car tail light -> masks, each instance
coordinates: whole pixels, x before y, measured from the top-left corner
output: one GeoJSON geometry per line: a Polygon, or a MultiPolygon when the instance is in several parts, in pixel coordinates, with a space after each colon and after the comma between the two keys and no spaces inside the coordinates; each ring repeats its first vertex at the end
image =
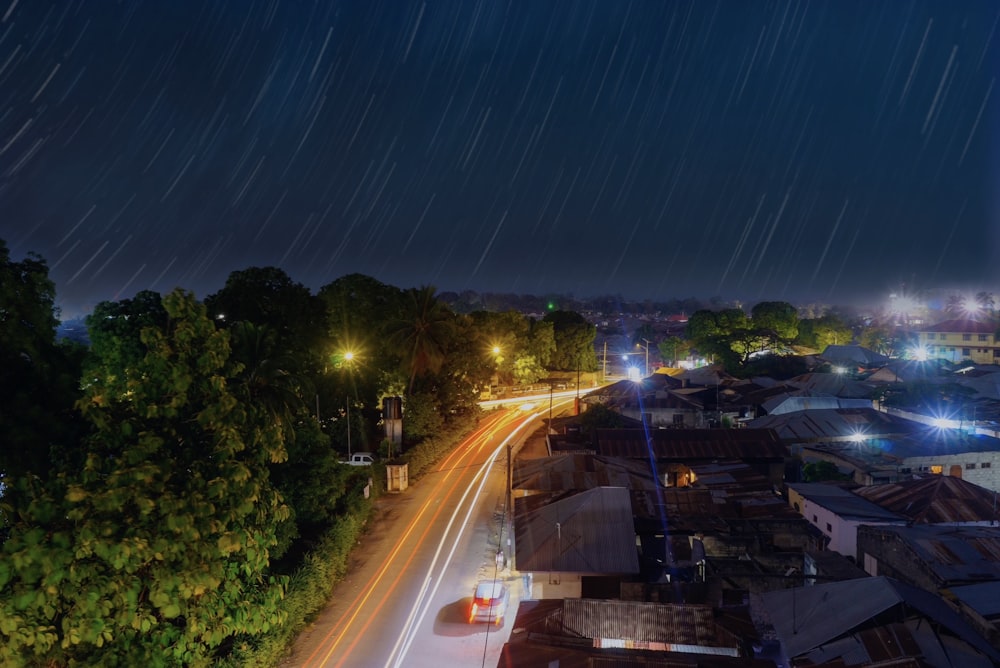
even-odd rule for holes
{"type": "Polygon", "coordinates": [[[478,609],[478,604],[474,601],[471,609],[470,620],[474,620],[476,616],[478,609]]]}

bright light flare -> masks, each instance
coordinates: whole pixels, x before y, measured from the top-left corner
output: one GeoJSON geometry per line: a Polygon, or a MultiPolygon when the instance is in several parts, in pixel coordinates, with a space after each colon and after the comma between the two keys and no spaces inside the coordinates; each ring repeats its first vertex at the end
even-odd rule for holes
{"type": "Polygon", "coordinates": [[[911,358],[917,361],[922,362],[927,361],[928,357],[928,351],[926,347],[922,346],[917,346],[910,349],[909,354],[911,358]]]}

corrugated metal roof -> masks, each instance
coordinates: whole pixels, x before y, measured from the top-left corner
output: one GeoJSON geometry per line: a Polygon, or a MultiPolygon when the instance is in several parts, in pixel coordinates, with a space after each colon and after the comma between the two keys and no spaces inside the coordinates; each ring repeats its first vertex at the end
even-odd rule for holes
{"type": "Polygon", "coordinates": [[[859,526],[859,547],[865,534],[874,534],[882,538],[894,536],[903,544],[907,545],[924,564],[942,583],[964,583],[979,580],[1000,580],[1000,527],[930,525],[907,526],[859,526]]]}
{"type": "Polygon", "coordinates": [[[549,457],[526,459],[515,459],[512,477],[514,489],[539,491],[582,490],[597,487],[624,487],[630,489],[656,490],[658,486],[655,480],[648,460],[608,458],[585,454],[560,454],[549,457]]]}
{"type": "Polygon", "coordinates": [[[1000,518],[996,503],[996,493],[954,476],[930,476],[932,477],[856,489],[854,493],[884,508],[918,523],[925,524],[959,523],[988,521],[1000,518]]]}
{"type": "Polygon", "coordinates": [[[996,581],[986,582],[949,588],[949,590],[953,595],[985,618],[1000,615],[1000,580],[996,581]]]}
{"type": "Polygon", "coordinates": [[[642,429],[598,429],[596,451],[605,456],[647,459],[651,456],[657,460],[690,461],[718,459],[784,459],[786,449],[771,429],[660,429],[647,431],[642,429]]]}
{"type": "Polygon", "coordinates": [[[932,325],[920,327],[915,330],[919,333],[929,332],[938,333],[960,333],[983,334],[994,334],[996,330],[996,324],[969,319],[951,319],[932,325]]]}
{"type": "Polygon", "coordinates": [[[842,408],[805,410],[777,415],[768,415],[751,421],[747,424],[753,428],[773,429],[783,441],[791,443],[821,442],[856,437],[860,431],[867,438],[882,438],[895,435],[900,436],[926,430],[925,426],[880,412],[870,408],[842,408]]]}
{"type": "Polygon", "coordinates": [[[639,572],[639,567],[629,490],[618,487],[598,487],[537,507],[533,496],[515,499],[516,562],[518,569],[525,572],[562,572],[608,574],[630,574],[639,572]]]}
{"type": "Polygon", "coordinates": [[[711,605],[663,604],[629,601],[584,599],[564,599],[563,632],[568,635],[594,639],[625,640],[640,643],[678,644],[690,646],[739,649],[740,639],[714,622],[714,611],[711,605]]]}
{"type": "Polygon", "coordinates": [[[883,522],[904,522],[905,518],[849,491],[837,486],[815,483],[789,483],[788,488],[794,490],[809,501],[829,510],[842,518],[856,520],[867,520],[883,522]]]}
{"type": "Polygon", "coordinates": [[[937,595],[886,577],[875,577],[767,592],[762,595],[762,600],[772,623],[790,658],[799,657],[824,644],[848,634],[881,613],[901,603],[947,628],[953,633],[995,661],[1000,660],[1000,652],[992,647],[937,595]]]}

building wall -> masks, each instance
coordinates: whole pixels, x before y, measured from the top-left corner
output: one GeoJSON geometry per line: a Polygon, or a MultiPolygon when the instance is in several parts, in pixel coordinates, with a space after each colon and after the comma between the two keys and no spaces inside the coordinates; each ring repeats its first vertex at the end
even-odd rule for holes
{"type": "Polygon", "coordinates": [[[864,526],[859,528],[857,538],[857,562],[869,575],[888,576],[936,594],[942,585],[924,561],[893,533],[882,533],[877,526],[864,526]]]}
{"type": "Polygon", "coordinates": [[[1000,492],[1000,452],[970,452],[965,453],[905,458],[900,467],[900,473],[956,475],[967,481],[995,492],[1000,492]]]}
{"type": "Polygon", "coordinates": [[[531,599],[582,598],[582,578],[580,573],[558,573],[536,572],[531,574],[530,580],[531,584],[531,599]]]}
{"type": "Polygon", "coordinates": [[[822,506],[809,500],[789,487],[788,492],[789,502],[807,521],[817,527],[829,540],[828,549],[847,555],[853,555],[855,547],[855,529],[835,514],[822,506]]]}
{"type": "Polygon", "coordinates": [[[1000,363],[1000,342],[995,335],[989,334],[954,332],[919,332],[919,344],[927,350],[928,357],[946,359],[953,362],[969,359],[979,364],[995,364],[1000,363]]]}
{"type": "MultiPolygon", "coordinates": [[[[872,524],[872,520],[864,520],[844,518],[816,502],[810,500],[789,486],[788,491],[789,504],[794,508],[810,523],[817,527],[829,540],[828,549],[853,558],[857,553],[857,529],[863,524],[872,524]]],[[[880,524],[894,524],[890,522],[873,522],[880,524]]],[[[901,520],[898,524],[905,524],[901,520]]]]}

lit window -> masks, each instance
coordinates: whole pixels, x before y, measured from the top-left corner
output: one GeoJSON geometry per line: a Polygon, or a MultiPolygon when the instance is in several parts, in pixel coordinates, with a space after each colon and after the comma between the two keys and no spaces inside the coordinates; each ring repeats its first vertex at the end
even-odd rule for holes
{"type": "Polygon", "coordinates": [[[942,474],[943,470],[943,466],[941,465],[931,465],[929,470],[933,474],[939,475],[942,474]]]}

